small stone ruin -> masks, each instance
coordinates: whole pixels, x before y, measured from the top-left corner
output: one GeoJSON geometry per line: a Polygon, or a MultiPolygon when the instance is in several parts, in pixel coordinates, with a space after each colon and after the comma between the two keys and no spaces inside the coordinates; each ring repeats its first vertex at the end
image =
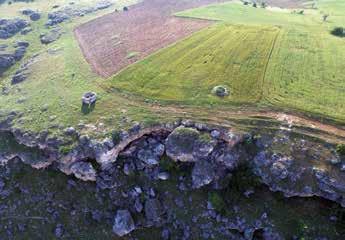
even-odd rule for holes
{"type": "Polygon", "coordinates": [[[229,95],[230,94],[228,88],[224,86],[216,86],[212,89],[212,93],[217,96],[220,97],[225,97],[229,95]]]}
{"type": "Polygon", "coordinates": [[[95,103],[97,99],[97,94],[93,92],[87,92],[83,95],[82,99],[82,103],[87,105],[91,105],[95,103]]]}

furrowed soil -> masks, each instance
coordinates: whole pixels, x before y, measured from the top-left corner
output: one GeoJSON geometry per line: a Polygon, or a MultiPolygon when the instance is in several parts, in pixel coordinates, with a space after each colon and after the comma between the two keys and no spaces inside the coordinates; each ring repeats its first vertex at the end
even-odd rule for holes
{"type": "Polygon", "coordinates": [[[187,9],[218,2],[224,2],[220,0],[203,0],[199,1],[193,0],[184,1],[166,0],[146,0],[129,8],[129,11],[121,11],[112,13],[77,27],[74,32],[86,59],[92,67],[94,72],[98,73],[101,77],[109,77],[129,65],[149,55],[154,52],[188,36],[197,31],[210,25],[212,21],[192,19],[179,18],[172,16],[173,13],[187,9]]]}

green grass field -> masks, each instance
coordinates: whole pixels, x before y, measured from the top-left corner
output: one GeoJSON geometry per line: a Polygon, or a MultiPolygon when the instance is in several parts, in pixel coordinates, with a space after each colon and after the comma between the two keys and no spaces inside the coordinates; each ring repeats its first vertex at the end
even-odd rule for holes
{"type": "Polygon", "coordinates": [[[183,102],[203,104],[216,103],[251,103],[259,101],[262,95],[262,89],[265,67],[275,39],[279,31],[278,29],[261,27],[260,28],[252,27],[243,29],[243,27],[224,24],[222,24],[209,28],[196,34],[187,40],[182,42],[143,61],[130,67],[125,71],[117,76],[112,82],[117,88],[128,90],[137,94],[160,100],[172,100],[178,102],[183,101],[183,102]],[[234,92],[228,97],[221,99],[211,94],[211,90],[216,85],[224,85],[229,87],[234,92]],[[241,48],[244,44],[248,47],[245,49],[241,48]]]}
{"type": "MultiPolygon", "coordinates": [[[[4,4],[0,6],[0,15],[9,18],[15,17],[26,18],[20,14],[20,10],[25,8],[38,9],[44,13],[40,21],[30,23],[33,31],[24,36],[19,34],[9,39],[4,40],[0,39],[0,44],[11,44],[20,40],[28,41],[30,45],[24,59],[15,65],[0,78],[0,88],[5,87],[10,88],[10,94],[0,96],[1,111],[10,111],[15,110],[24,113],[20,121],[16,122],[16,127],[34,131],[45,129],[55,132],[68,126],[72,126],[82,122],[106,122],[119,123],[122,109],[129,113],[133,110],[138,118],[145,110],[134,108],[126,109],[127,102],[122,97],[110,95],[111,101],[105,91],[97,85],[103,80],[93,72],[84,58],[73,33],[73,29],[78,25],[118,9],[135,3],[137,0],[119,0],[113,7],[100,11],[60,24],[63,33],[60,39],[48,45],[41,44],[39,37],[40,33],[49,31],[43,26],[47,20],[47,12],[51,12],[51,6],[55,4],[69,4],[66,0],[56,1],[37,0],[33,3],[17,3],[10,5],[4,4]],[[20,65],[36,54],[35,63],[30,66],[31,74],[27,80],[17,85],[11,86],[11,77],[20,65]],[[81,95],[87,91],[96,91],[100,97],[99,104],[92,114],[84,114],[81,110],[81,95]],[[100,121],[99,116],[106,116],[100,121]],[[104,107],[101,106],[104,101],[104,107]]],[[[92,4],[99,1],[87,1],[81,0],[74,3],[79,5],[92,4]]]]}
{"type": "Polygon", "coordinates": [[[202,31],[187,39],[167,48],[140,62],[129,67],[110,80],[112,86],[120,90],[136,94],[144,97],[176,103],[196,105],[217,105],[222,106],[248,103],[260,106],[264,105],[310,113],[316,116],[324,116],[342,121],[345,121],[345,64],[343,60],[345,56],[345,40],[334,36],[329,33],[336,26],[345,26],[345,10],[345,1],[328,1],[320,0],[315,3],[316,9],[306,9],[303,14],[298,14],[298,10],[281,10],[273,8],[265,9],[248,6],[235,2],[212,5],[179,13],[176,16],[215,20],[219,21],[214,26],[202,31]],[[231,95],[223,99],[211,95],[211,89],[217,85],[227,85],[231,90],[231,95]],[[331,16],[323,23],[322,16],[327,13],[331,16]]]}

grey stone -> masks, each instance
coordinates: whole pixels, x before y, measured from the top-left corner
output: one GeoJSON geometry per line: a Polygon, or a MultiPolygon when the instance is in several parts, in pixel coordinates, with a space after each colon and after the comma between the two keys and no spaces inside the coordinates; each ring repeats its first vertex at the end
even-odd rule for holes
{"type": "Polygon", "coordinates": [[[45,33],[40,35],[40,39],[42,44],[49,44],[55,41],[60,38],[61,34],[59,30],[58,29],[54,29],[50,31],[51,32],[45,33]]]}
{"type": "Polygon", "coordinates": [[[218,139],[220,136],[220,132],[218,130],[215,130],[211,131],[211,136],[216,139],[218,139]]]}
{"type": "Polygon", "coordinates": [[[93,167],[91,163],[87,162],[77,162],[73,164],[71,168],[72,173],[78,178],[84,181],[96,181],[96,177],[97,175],[96,171],[93,167]]]}
{"type": "Polygon", "coordinates": [[[170,233],[169,229],[163,229],[161,235],[162,239],[165,240],[169,240],[170,238],[170,233]]]}
{"type": "Polygon", "coordinates": [[[14,85],[22,82],[26,80],[30,74],[30,71],[26,69],[22,69],[18,71],[17,71],[13,77],[12,78],[11,84],[14,85]]]}
{"type": "Polygon", "coordinates": [[[157,177],[158,177],[159,180],[168,180],[170,176],[169,173],[165,172],[160,172],[162,173],[159,173],[157,177]]]}
{"type": "Polygon", "coordinates": [[[22,29],[20,33],[23,35],[25,35],[32,31],[33,29],[31,27],[27,27],[23,29],[23,31],[22,29]]]}
{"type": "Polygon", "coordinates": [[[145,214],[146,218],[149,222],[158,223],[161,221],[162,211],[161,203],[160,203],[158,199],[154,198],[155,199],[150,199],[146,200],[145,205],[145,214]]]}
{"type": "Polygon", "coordinates": [[[57,224],[57,225],[54,232],[56,237],[59,238],[63,237],[64,233],[64,229],[62,224],[57,224]]]}
{"type": "Polygon", "coordinates": [[[121,237],[122,237],[128,234],[134,230],[135,230],[135,226],[134,221],[129,211],[127,210],[118,210],[115,217],[113,227],[113,232],[117,235],[121,237]]]}
{"type": "Polygon", "coordinates": [[[9,38],[13,36],[29,25],[27,21],[26,20],[15,18],[17,19],[0,19],[0,39],[5,39],[9,38]]]}
{"type": "Polygon", "coordinates": [[[200,188],[211,183],[215,178],[216,177],[216,173],[214,167],[214,163],[213,163],[206,159],[202,159],[198,161],[197,161],[194,166],[192,170],[192,178],[193,188],[200,188]]]}
{"type": "Polygon", "coordinates": [[[41,18],[41,14],[37,12],[35,12],[30,15],[30,19],[33,21],[37,21],[41,18]]]}
{"type": "Polygon", "coordinates": [[[139,198],[138,197],[135,201],[134,207],[135,209],[138,213],[142,212],[143,208],[143,204],[141,202],[139,198]]]}
{"type": "Polygon", "coordinates": [[[5,53],[4,54],[0,54],[0,76],[3,73],[13,65],[17,62],[16,61],[15,58],[13,54],[9,54],[5,53]]]}
{"type": "Polygon", "coordinates": [[[76,132],[75,128],[71,127],[68,127],[67,130],[66,128],[64,132],[68,135],[70,135],[70,136],[75,134],[76,132]]]}

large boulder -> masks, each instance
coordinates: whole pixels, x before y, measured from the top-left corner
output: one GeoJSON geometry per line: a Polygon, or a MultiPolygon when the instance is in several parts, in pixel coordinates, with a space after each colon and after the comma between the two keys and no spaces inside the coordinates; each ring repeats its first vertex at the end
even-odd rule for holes
{"type": "Polygon", "coordinates": [[[202,159],[198,161],[197,161],[194,166],[192,170],[192,180],[193,188],[197,189],[209,184],[214,180],[216,176],[215,165],[214,163],[207,159],[202,159]]]}
{"type": "Polygon", "coordinates": [[[13,75],[11,83],[13,85],[20,83],[26,80],[30,73],[29,69],[27,68],[22,68],[20,69],[13,75]]]}
{"type": "Polygon", "coordinates": [[[296,196],[303,197],[307,197],[318,196],[329,200],[338,202],[345,207],[345,174],[341,169],[341,163],[333,148],[326,144],[322,144],[311,139],[305,140],[301,140],[294,136],[290,136],[289,133],[284,132],[274,137],[273,141],[266,142],[263,146],[260,142],[258,146],[262,149],[254,158],[250,163],[256,175],[273,191],[283,192],[286,197],[292,197],[296,196]]]}
{"type": "Polygon", "coordinates": [[[13,65],[14,65],[16,61],[14,56],[13,54],[3,53],[5,54],[0,54],[0,76],[3,73],[9,68],[13,65]]]}
{"type": "Polygon", "coordinates": [[[162,206],[158,199],[154,198],[155,199],[147,199],[145,203],[144,209],[146,218],[149,223],[158,224],[161,222],[162,210],[162,206]]]}
{"type": "Polygon", "coordinates": [[[212,152],[217,143],[208,133],[202,133],[197,130],[192,128],[182,127],[178,127],[169,135],[166,141],[166,152],[169,157],[176,161],[187,162],[196,162],[198,159],[206,157],[212,152]]]}
{"type": "Polygon", "coordinates": [[[73,164],[71,168],[72,173],[79,179],[83,180],[84,181],[96,181],[96,177],[97,175],[96,171],[90,162],[77,162],[73,164]]]}
{"type": "Polygon", "coordinates": [[[142,144],[145,145],[141,148],[139,150],[137,153],[137,158],[147,165],[156,165],[158,164],[161,157],[163,156],[165,149],[164,145],[152,138],[150,139],[149,139],[142,144]]]}
{"type": "Polygon", "coordinates": [[[55,41],[60,38],[61,34],[59,30],[55,29],[51,30],[50,32],[46,33],[40,35],[40,39],[42,44],[49,44],[55,41]]]}
{"type": "Polygon", "coordinates": [[[37,21],[41,18],[41,14],[37,12],[35,12],[30,15],[30,19],[33,21],[37,21]]]}
{"type": "Polygon", "coordinates": [[[120,237],[122,237],[128,234],[134,230],[135,230],[135,226],[134,221],[129,211],[127,210],[118,210],[115,217],[113,227],[113,232],[120,237]]]}
{"type": "Polygon", "coordinates": [[[20,46],[16,48],[14,53],[13,55],[16,61],[17,61],[21,60],[24,56],[26,52],[26,47],[24,46],[20,46]]]}

